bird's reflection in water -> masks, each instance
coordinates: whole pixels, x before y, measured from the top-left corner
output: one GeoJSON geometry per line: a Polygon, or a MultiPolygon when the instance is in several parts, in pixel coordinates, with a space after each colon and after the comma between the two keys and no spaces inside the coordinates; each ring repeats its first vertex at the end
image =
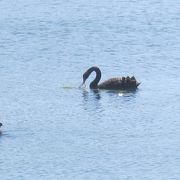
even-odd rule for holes
{"type": "Polygon", "coordinates": [[[102,110],[101,99],[101,95],[99,90],[94,90],[86,91],[88,90],[83,90],[82,93],[83,101],[83,105],[85,110],[96,111],[100,111],[102,110]]]}
{"type": "Polygon", "coordinates": [[[86,90],[83,90],[82,93],[84,100],[86,101],[90,98],[98,100],[102,99],[101,98],[100,92],[97,88],[97,90],[90,90],[90,92],[86,90]]]}
{"type": "Polygon", "coordinates": [[[84,89],[82,92],[83,101],[83,105],[84,109],[88,111],[101,112],[103,111],[103,108],[105,108],[104,104],[108,103],[109,105],[116,104],[116,105],[121,104],[124,102],[135,103],[136,95],[138,91],[139,90],[133,91],[126,91],[108,90],[101,90],[95,89],[97,90],[92,90],[92,89],[88,91],[84,89]],[[102,96],[104,97],[106,98],[102,98],[102,96]],[[109,98],[106,97],[110,96],[109,97],[109,98]]]}
{"type": "Polygon", "coordinates": [[[127,97],[131,97],[135,96],[138,90],[109,90],[105,92],[109,93],[107,94],[114,96],[115,95],[127,97]]]}
{"type": "MultiPolygon", "coordinates": [[[[0,128],[1,128],[2,125],[3,127],[2,123],[0,123],[0,128]]],[[[2,133],[1,129],[0,130],[0,137],[2,133]]]]}
{"type": "Polygon", "coordinates": [[[100,93],[98,89],[94,90],[91,90],[91,91],[94,95],[94,97],[98,100],[102,99],[101,98],[101,97],[100,93]]]}

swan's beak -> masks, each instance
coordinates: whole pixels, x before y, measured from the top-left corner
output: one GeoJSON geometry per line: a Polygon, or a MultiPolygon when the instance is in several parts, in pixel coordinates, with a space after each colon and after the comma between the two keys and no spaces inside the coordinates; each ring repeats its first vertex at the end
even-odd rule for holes
{"type": "Polygon", "coordinates": [[[82,88],[83,84],[85,87],[85,81],[83,81],[81,85],[80,84],[79,88],[82,88]]]}
{"type": "Polygon", "coordinates": [[[81,83],[79,87],[80,89],[82,87],[84,83],[81,83]]]}

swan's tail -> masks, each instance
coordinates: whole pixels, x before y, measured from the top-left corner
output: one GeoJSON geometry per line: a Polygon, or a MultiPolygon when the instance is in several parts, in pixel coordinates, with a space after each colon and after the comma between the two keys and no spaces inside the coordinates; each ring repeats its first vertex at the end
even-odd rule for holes
{"type": "Polygon", "coordinates": [[[136,86],[138,87],[141,83],[140,82],[136,82],[136,86]]]}

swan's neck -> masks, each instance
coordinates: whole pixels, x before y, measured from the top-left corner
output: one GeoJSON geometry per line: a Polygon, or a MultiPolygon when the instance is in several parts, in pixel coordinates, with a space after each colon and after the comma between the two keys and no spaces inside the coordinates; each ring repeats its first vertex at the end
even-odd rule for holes
{"type": "Polygon", "coordinates": [[[94,80],[90,83],[90,88],[93,89],[97,89],[98,88],[98,84],[101,78],[101,72],[99,68],[97,67],[93,67],[88,70],[90,74],[94,71],[96,72],[96,76],[94,80]]]}

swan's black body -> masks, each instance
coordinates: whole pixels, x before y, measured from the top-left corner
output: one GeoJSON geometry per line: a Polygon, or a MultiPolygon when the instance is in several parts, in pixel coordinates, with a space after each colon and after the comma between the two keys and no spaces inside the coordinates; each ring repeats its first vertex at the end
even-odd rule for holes
{"type": "Polygon", "coordinates": [[[99,89],[116,90],[135,90],[138,86],[140,83],[136,81],[135,77],[134,76],[130,78],[130,77],[110,78],[112,79],[107,80],[102,83],[98,84],[101,78],[101,72],[99,68],[97,67],[90,67],[83,75],[83,84],[84,84],[86,80],[93,71],[97,72],[96,73],[96,76],[94,80],[90,83],[90,89],[99,89]]]}

